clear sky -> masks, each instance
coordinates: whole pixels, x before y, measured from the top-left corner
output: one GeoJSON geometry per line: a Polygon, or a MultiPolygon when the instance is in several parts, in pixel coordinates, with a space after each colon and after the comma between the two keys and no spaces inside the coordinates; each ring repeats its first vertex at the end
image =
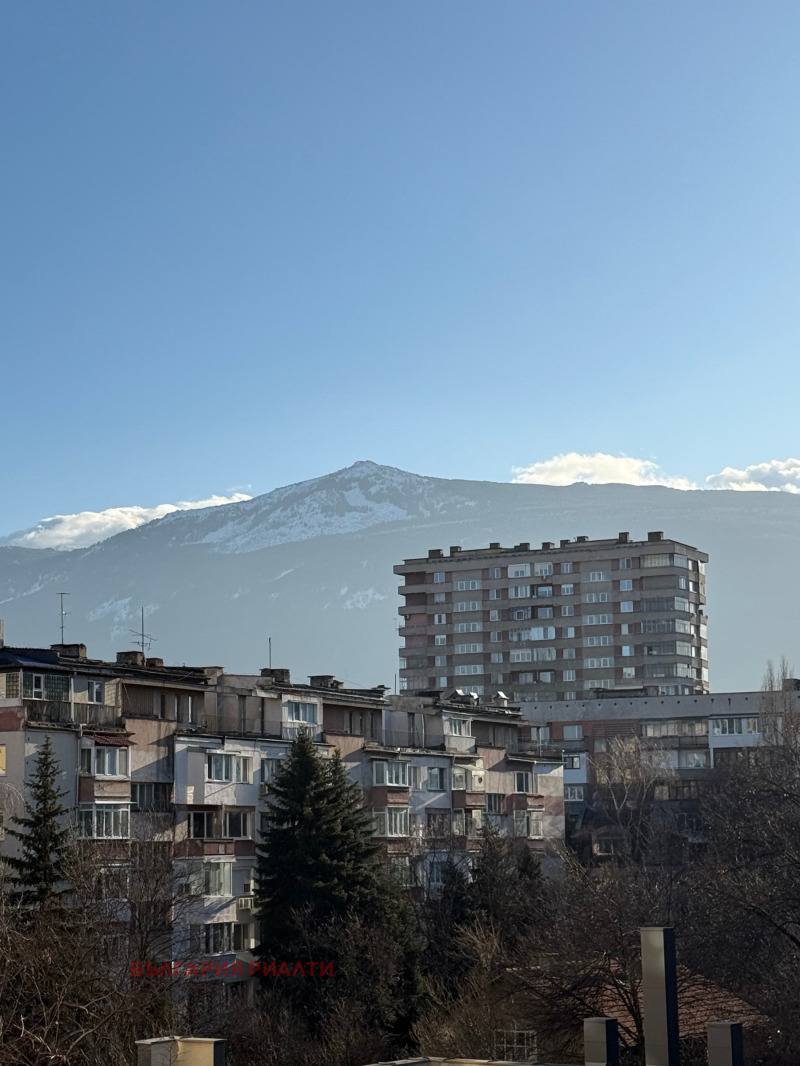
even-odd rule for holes
{"type": "Polygon", "coordinates": [[[800,61],[800,4],[791,2],[593,0],[317,2],[115,0],[109,4],[49,0],[0,6],[2,410],[6,452],[0,534],[53,514],[263,491],[367,459],[441,476],[510,480],[513,470],[569,452],[637,457],[700,485],[710,473],[795,456],[800,344],[800,61]]]}

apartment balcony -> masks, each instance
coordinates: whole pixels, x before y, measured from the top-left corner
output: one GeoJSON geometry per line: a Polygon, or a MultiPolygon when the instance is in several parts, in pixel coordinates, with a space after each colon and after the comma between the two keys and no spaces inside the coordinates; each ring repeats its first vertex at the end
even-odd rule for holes
{"type": "Polygon", "coordinates": [[[297,739],[301,733],[306,732],[310,736],[312,740],[320,740],[322,737],[322,732],[320,728],[316,723],[298,722],[281,722],[281,738],[285,740],[293,741],[297,739]]]}
{"type": "Polygon", "coordinates": [[[266,729],[262,729],[261,715],[215,714],[201,714],[199,724],[202,729],[214,733],[228,733],[255,735],[270,734],[270,722],[264,723],[266,729]]]}
{"type": "Polygon", "coordinates": [[[452,805],[453,809],[484,809],[486,804],[486,797],[484,792],[478,792],[454,789],[451,794],[452,796],[452,805]]]}
{"type": "Polygon", "coordinates": [[[80,724],[91,727],[113,728],[121,726],[121,709],[115,706],[111,706],[61,701],[50,701],[34,699],[23,699],[23,705],[26,717],[31,722],[62,724],[80,724]]]}
{"type": "Polygon", "coordinates": [[[475,737],[469,736],[465,736],[446,734],[444,737],[445,750],[450,752],[467,753],[474,753],[476,745],[475,737]]]}
{"type": "Polygon", "coordinates": [[[377,808],[391,806],[408,807],[410,803],[410,790],[406,788],[393,786],[373,786],[365,797],[365,805],[377,808]]]}

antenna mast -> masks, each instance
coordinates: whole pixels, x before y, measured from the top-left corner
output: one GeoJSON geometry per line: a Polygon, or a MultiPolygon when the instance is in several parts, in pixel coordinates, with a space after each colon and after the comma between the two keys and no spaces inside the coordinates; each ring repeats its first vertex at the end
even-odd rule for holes
{"type": "Polygon", "coordinates": [[[65,625],[65,621],[66,613],[64,607],[64,597],[70,594],[69,592],[62,592],[57,593],[60,599],[60,622],[61,644],[64,645],[65,625]]]}
{"type": "Polygon", "coordinates": [[[140,647],[143,654],[146,654],[155,638],[145,632],[144,622],[145,614],[145,610],[143,606],[141,609],[141,626],[140,630],[131,630],[130,632],[137,638],[133,643],[140,647]]]}

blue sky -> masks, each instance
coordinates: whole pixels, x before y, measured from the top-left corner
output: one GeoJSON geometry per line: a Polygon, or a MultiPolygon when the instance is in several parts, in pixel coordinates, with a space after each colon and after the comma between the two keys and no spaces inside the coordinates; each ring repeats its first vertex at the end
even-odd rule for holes
{"type": "Polygon", "coordinates": [[[796,2],[482,2],[295,2],[6,3],[0,10],[2,246],[0,287],[6,472],[0,534],[54,514],[264,491],[367,459],[441,476],[509,480],[513,470],[569,453],[634,457],[702,486],[707,475],[796,456],[795,412],[800,331],[799,7],[796,2]]]}

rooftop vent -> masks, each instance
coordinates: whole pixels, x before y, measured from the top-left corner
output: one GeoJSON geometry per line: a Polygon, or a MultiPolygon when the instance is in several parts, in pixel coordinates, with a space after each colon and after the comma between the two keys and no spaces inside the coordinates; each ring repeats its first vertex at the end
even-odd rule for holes
{"type": "Polygon", "coordinates": [[[490,542],[489,547],[490,550],[498,550],[502,547],[501,546],[500,542],[490,542]]]}
{"type": "Polygon", "coordinates": [[[309,680],[311,687],[321,689],[328,689],[337,690],[343,687],[343,682],[336,679],[334,675],[310,675],[309,680]]]}
{"type": "Polygon", "coordinates": [[[143,667],[145,664],[145,656],[143,651],[136,650],[116,652],[116,664],[123,665],[143,667]]]}
{"type": "Polygon", "coordinates": [[[568,539],[561,539],[560,542],[560,547],[562,548],[566,547],[570,544],[570,540],[568,539]]]}
{"type": "Polygon", "coordinates": [[[542,542],[542,549],[551,549],[555,547],[554,542],[542,542]]]}
{"type": "Polygon", "coordinates": [[[428,559],[438,559],[443,557],[443,553],[442,549],[436,548],[428,550],[428,559]]]}
{"type": "Polygon", "coordinates": [[[519,550],[526,551],[530,550],[530,542],[522,542],[515,546],[515,550],[519,550]]]}
{"type": "Polygon", "coordinates": [[[492,698],[492,703],[499,706],[507,707],[509,701],[507,695],[501,691],[497,691],[492,698]]]}
{"type": "Polygon", "coordinates": [[[449,550],[451,556],[460,553],[462,550],[461,546],[451,546],[449,550]]]}
{"type": "Polygon", "coordinates": [[[589,536],[585,535],[575,537],[576,543],[587,543],[589,540],[589,536]]]}
{"type": "Polygon", "coordinates": [[[664,533],[661,531],[657,531],[653,532],[648,532],[648,541],[651,542],[663,541],[664,537],[664,533]]]}
{"type": "Polygon", "coordinates": [[[618,543],[628,543],[630,538],[629,537],[629,532],[618,532],[618,543]]]}
{"type": "Polygon", "coordinates": [[[154,657],[146,658],[146,666],[149,668],[164,668],[164,662],[163,658],[154,657]]]}

